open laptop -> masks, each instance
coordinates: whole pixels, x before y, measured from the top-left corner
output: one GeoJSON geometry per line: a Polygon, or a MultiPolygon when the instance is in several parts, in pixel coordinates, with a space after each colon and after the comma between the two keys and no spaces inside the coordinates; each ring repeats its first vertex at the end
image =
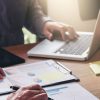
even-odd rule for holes
{"type": "Polygon", "coordinates": [[[41,42],[34,47],[32,49],[27,52],[28,56],[39,57],[54,58],[63,59],[72,60],[76,60],[83,61],[89,59],[96,51],[97,50],[100,48],[100,10],[99,12],[96,23],[94,30],[94,32],[93,33],[89,32],[76,32],[79,34],[79,38],[75,41],[69,41],[65,42],[60,40],[56,40],[50,41],[46,39],[41,42]]]}

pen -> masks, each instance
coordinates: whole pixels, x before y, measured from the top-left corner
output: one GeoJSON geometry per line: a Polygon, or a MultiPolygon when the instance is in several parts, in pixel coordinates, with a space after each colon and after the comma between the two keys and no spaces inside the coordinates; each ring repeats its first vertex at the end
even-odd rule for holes
{"type": "Polygon", "coordinates": [[[15,92],[15,90],[9,90],[11,91],[0,92],[0,96],[9,94],[15,92]]]}
{"type": "MultiPolygon", "coordinates": [[[[11,89],[12,87],[12,89],[17,91],[20,87],[18,86],[10,86],[11,89]]],[[[53,99],[49,97],[48,96],[48,100],[55,100],[53,99]]]]}
{"type": "Polygon", "coordinates": [[[66,70],[71,74],[72,74],[72,71],[66,67],[62,64],[58,62],[56,62],[56,63],[66,70]]]}

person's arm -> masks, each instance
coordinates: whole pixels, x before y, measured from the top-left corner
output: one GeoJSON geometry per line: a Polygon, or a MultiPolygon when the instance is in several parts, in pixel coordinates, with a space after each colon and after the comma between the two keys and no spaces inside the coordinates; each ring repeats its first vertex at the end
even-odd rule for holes
{"type": "Polygon", "coordinates": [[[46,22],[51,20],[49,17],[45,16],[39,4],[38,0],[29,0],[28,8],[26,18],[25,27],[27,28],[32,32],[36,34],[38,38],[42,38],[43,34],[41,33],[43,33],[43,29],[44,25],[46,22]]]}
{"type": "Polygon", "coordinates": [[[26,26],[30,31],[35,33],[36,35],[37,33],[37,37],[42,38],[44,36],[50,40],[52,40],[53,36],[54,36],[55,32],[58,32],[61,36],[63,40],[70,39],[68,40],[73,40],[77,38],[78,36],[73,27],[69,25],[63,24],[63,23],[52,20],[48,17],[46,17],[43,13],[39,4],[38,5],[38,0],[29,0],[29,6],[27,12],[28,12],[27,15],[26,22],[26,26]],[[70,34],[65,34],[66,32],[70,34]]]}
{"type": "Polygon", "coordinates": [[[21,88],[17,91],[13,93],[8,96],[7,100],[48,100],[48,97],[45,91],[41,86],[36,84],[37,85],[32,85],[23,87],[21,88]]]}

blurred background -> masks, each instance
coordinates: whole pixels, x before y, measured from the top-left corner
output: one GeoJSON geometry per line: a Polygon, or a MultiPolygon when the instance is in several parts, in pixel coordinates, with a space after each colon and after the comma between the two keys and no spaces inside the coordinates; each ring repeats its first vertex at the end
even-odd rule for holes
{"type": "Polygon", "coordinates": [[[55,19],[55,20],[62,21],[65,23],[72,25],[76,30],[81,31],[93,31],[95,23],[97,16],[100,6],[100,0],[49,0],[47,1],[48,7],[48,15],[55,19]]]}
{"type": "MultiPolygon", "coordinates": [[[[59,21],[64,22],[64,23],[72,25],[75,29],[75,30],[80,31],[89,31],[93,32],[96,20],[100,7],[100,0],[39,0],[39,2],[45,14],[49,16],[53,19],[59,21]]],[[[34,43],[32,42],[36,41],[35,36],[27,35],[25,33],[26,37],[26,43],[34,43]],[[27,37],[30,36],[29,38],[27,37]],[[28,39],[31,38],[33,39],[28,39]],[[34,39],[32,38],[34,37],[34,39]]],[[[25,29],[24,32],[26,33],[28,32],[25,32],[25,29]]],[[[27,33],[29,34],[29,32],[27,33]]]]}

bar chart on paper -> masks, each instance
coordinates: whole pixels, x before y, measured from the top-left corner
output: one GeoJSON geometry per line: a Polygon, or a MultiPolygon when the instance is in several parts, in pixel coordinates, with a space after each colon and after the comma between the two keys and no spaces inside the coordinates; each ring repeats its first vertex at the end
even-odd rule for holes
{"type": "Polygon", "coordinates": [[[45,88],[46,91],[49,97],[53,98],[55,100],[100,100],[97,98],[85,89],[77,83],[67,83],[69,84],[64,84],[56,86],[49,87],[45,88]]]}

